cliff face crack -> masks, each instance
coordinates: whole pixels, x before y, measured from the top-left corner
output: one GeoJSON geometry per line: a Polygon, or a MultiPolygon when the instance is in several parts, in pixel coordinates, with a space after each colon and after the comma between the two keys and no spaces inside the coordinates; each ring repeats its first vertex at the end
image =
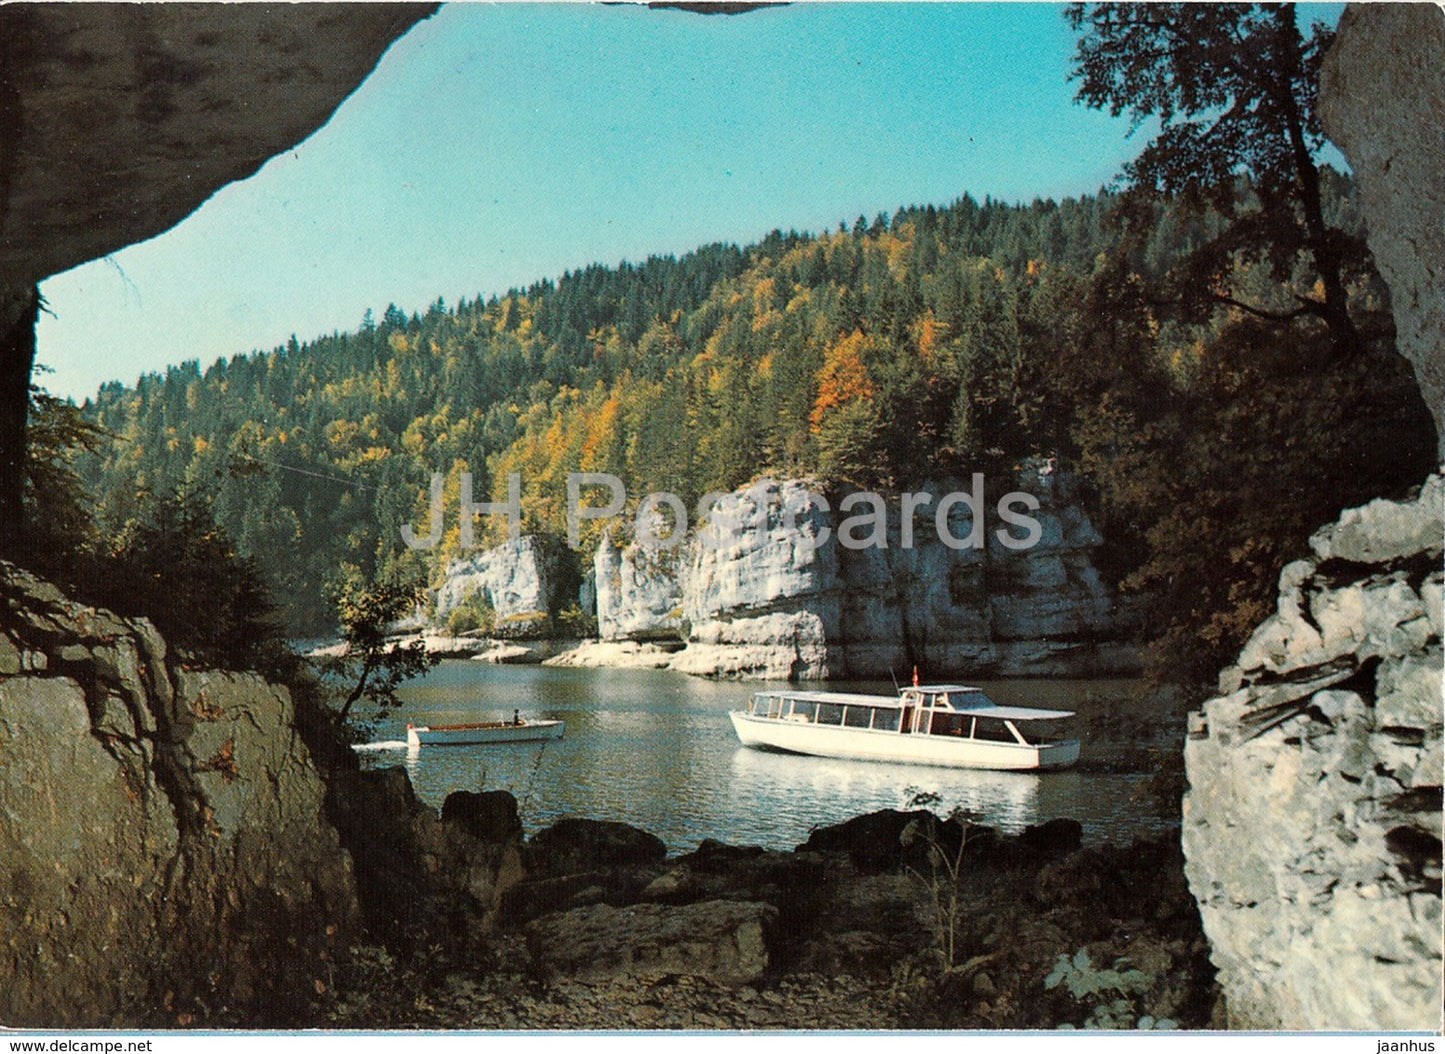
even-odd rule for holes
{"type": "MultiPolygon", "coordinates": [[[[23,528],[22,494],[25,476],[27,424],[30,392],[30,378],[36,354],[35,332],[41,301],[37,286],[7,286],[0,271],[0,557],[19,547],[23,528]]],[[[0,128],[0,145],[5,133],[0,128]]]]}
{"type": "Polygon", "coordinates": [[[151,784],[147,767],[167,801],[182,841],[205,830],[206,797],[192,775],[195,769],[172,718],[171,705],[175,697],[174,681],[166,665],[164,647],[147,622],[132,624],[112,615],[65,601],[52,588],[6,564],[0,563],[4,605],[10,611],[11,634],[22,649],[45,657],[43,670],[29,671],[32,676],[67,678],[79,686],[89,715],[89,733],[116,762],[131,792],[148,805],[151,784]],[[118,702],[125,716],[115,712],[118,702]]]}
{"type": "Polygon", "coordinates": [[[153,757],[155,746],[153,737],[144,733],[128,734],[108,722],[109,702],[125,697],[115,690],[119,686],[105,682],[99,677],[93,664],[73,661],[50,660],[46,676],[69,678],[80,687],[90,718],[90,734],[116,762],[126,781],[128,788],[147,806],[150,799],[149,782],[145,776],[146,760],[144,752],[148,746],[153,757]]]}

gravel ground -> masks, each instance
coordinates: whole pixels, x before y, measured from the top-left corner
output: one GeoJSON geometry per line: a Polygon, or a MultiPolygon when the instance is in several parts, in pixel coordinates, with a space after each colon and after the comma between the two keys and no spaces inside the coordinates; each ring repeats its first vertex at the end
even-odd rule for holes
{"type": "MultiPolygon", "coordinates": [[[[592,983],[570,980],[542,983],[518,974],[489,972],[484,976],[454,970],[429,979],[402,965],[382,948],[357,948],[352,962],[342,973],[326,1007],[327,1024],[333,1028],[531,1031],[687,1030],[692,1031],[806,1029],[850,1030],[900,1028],[899,1005],[905,995],[897,985],[842,976],[792,975],[770,985],[731,988],[693,977],[673,975],[650,982],[614,981],[592,983]]],[[[520,945],[503,940],[496,953],[500,961],[519,955],[520,945]]]]}

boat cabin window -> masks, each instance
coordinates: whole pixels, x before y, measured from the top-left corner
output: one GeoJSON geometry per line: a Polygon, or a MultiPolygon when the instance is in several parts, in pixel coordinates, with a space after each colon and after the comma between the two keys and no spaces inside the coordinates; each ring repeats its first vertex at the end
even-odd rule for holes
{"type": "Polygon", "coordinates": [[[1071,733],[1066,719],[1044,719],[1017,723],[1016,726],[1024,738],[1031,744],[1042,744],[1068,739],[1071,733]]]}
{"type": "Polygon", "coordinates": [[[865,729],[871,727],[871,719],[877,708],[866,706],[850,706],[845,709],[844,720],[844,725],[848,727],[865,729]]]}
{"type": "Polygon", "coordinates": [[[942,711],[935,711],[932,716],[928,734],[967,737],[971,720],[966,715],[942,711]]]}
{"type": "Polygon", "coordinates": [[[897,732],[900,727],[902,712],[897,709],[877,709],[875,713],[872,726],[875,730],[880,730],[892,732],[897,732]]]}
{"type": "Polygon", "coordinates": [[[818,709],[817,724],[842,725],[843,707],[839,705],[830,703],[820,703],[818,709]]]}
{"type": "Polygon", "coordinates": [[[810,701],[798,700],[791,700],[788,712],[794,720],[801,720],[813,723],[817,718],[818,704],[810,701]]]}
{"type": "Polygon", "coordinates": [[[1004,721],[996,718],[978,718],[974,731],[974,738],[994,742],[1017,743],[1018,739],[1015,735],[1006,725],[1004,721]]]}

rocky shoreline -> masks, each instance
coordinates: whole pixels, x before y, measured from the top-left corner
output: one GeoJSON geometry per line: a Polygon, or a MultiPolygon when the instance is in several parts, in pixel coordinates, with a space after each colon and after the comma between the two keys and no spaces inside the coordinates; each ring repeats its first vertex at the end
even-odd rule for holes
{"type": "MultiPolygon", "coordinates": [[[[657,550],[604,535],[590,558],[567,552],[555,538],[529,534],[452,560],[442,569],[424,605],[391,627],[396,645],[420,642],[431,655],[496,663],[598,668],[667,668],[701,677],[747,680],[887,679],[915,668],[973,677],[1089,677],[1135,675],[1140,671],[1138,614],[1108,585],[1095,565],[1104,542],[1087,514],[1078,481],[1049,462],[1029,460],[1016,467],[1008,483],[1036,497],[1037,543],[1020,550],[981,530],[976,545],[957,544],[974,533],[970,505],[957,502],[948,521],[956,544],[946,546],[933,530],[933,517],[904,524],[899,509],[888,506],[876,546],[860,549],[839,543],[840,519],[814,490],[822,485],[805,479],[759,481],[719,497],[714,515],[733,528],[693,532],[675,549],[657,550]]],[[[925,509],[964,485],[956,480],[919,484],[925,509]]],[[[313,656],[335,655],[339,644],[312,651],[313,656]]]]}
{"type": "MultiPolygon", "coordinates": [[[[1138,620],[1094,566],[1104,542],[1087,515],[1079,483],[1049,461],[1028,460],[997,486],[1021,488],[1035,498],[1038,535],[1027,548],[1017,548],[975,527],[970,506],[958,501],[947,521],[954,545],[941,541],[932,515],[913,512],[908,523],[893,505],[880,515],[877,542],[862,550],[838,541],[842,521],[806,479],[760,480],[720,497],[713,512],[720,526],[692,532],[675,549],[657,550],[604,535],[590,558],[566,552],[557,541],[529,535],[454,559],[443,568],[427,605],[397,631],[424,636],[441,653],[500,662],[547,662],[575,666],[662,666],[710,678],[811,680],[882,677],[908,669],[967,670],[973,676],[1096,676],[1138,672],[1138,620]],[[487,631],[459,637],[444,634],[476,624],[474,607],[487,631]],[[574,640],[580,628],[595,623],[595,638],[574,640]]],[[[967,488],[957,479],[918,484],[926,509],[967,488]]],[[[972,486],[983,494],[981,474],[972,486]]]]}
{"type": "Polygon", "coordinates": [[[924,814],[882,813],[823,830],[790,852],[709,843],[677,856],[651,835],[617,822],[565,819],[525,839],[516,801],[504,792],[451,794],[440,811],[417,800],[404,768],[363,769],[322,693],[302,679],[286,688],[252,675],[200,669],[171,649],[149,623],[80,605],[22,570],[0,563],[0,743],[9,761],[0,771],[0,814],[30,817],[41,802],[55,823],[0,823],[0,845],[12,874],[0,903],[0,1020],[15,1026],[170,1027],[776,1028],[1027,1027],[1161,1021],[1194,1028],[1209,1021],[1211,972],[1176,841],[1081,849],[1079,825],[1061,820],[1014,838],[972,827],[961,850],[955,952],[945,969],[936,919],[939,890],[926,850],[904,832],[925,823],[945,851],[957,850],[964,828],[924,814]],[[1108,991],[1107,1004],[1070,993],[1108,991]]]}
{"type": "MultiPolygon", "coordinates": [[[[387,646],[398,649],[420,643],[427,653],[445,659],[473,660],[498,665],[541,665],[578,668],[659,669],[669,667],[681,647],[630,641],[608,641],[595,638],[501,638],[479,635],[452,635],[436,632],[423,631],[393,635],[387,646]]],[[[345,653],[345,644],[335,643],[311,649],[306,653],[309,658],[339,657],[345,653]]]]}
{"type": "Polygon", "coordinates": [[[1137,842],[1128,847],[1081,847],[1078,823],[1057,819],[1013,837],[920,812],[883,811],[818,831],[791,852],[705,842],[693,852],[673,856],[649,833],[615,822],[567,818],[524,840],[514,798],[504,792],[452,794],[440,814],[415,800],[402,770],[375,770],[346,777],[333,816],[356,861],[366,935],[343,961],[316,1009],[330,1028],[600,1029],[1199,1028],[1211,1025],[1216,993],[1197,911],[1186,887],[1177,838],[1137,842]],[[956,903],[952,958],[946,957],[939,907],[956,903]],[[959,864],[956,900],[952,881],[929,864],[934,851],[959,864]]]}
{"type": "MultiPolygon", "coordinates": [[[[614,669],[668,669],[701,677],[738,680],[815,680],[824,678],[792,676],[787,670],[763,664],[735,663],[738,653],[724,642],[715,647],[696,643],[614,640],[595,638],[504,638],[476,635],[454,635],[429,630],[393,635],[388,646],[397,648],[420,643],[427,653],[446,659],[472,660],[497,665],[538,665],[569,668],[614,669]]],[[[1132,647],[1122,645],[1108,660],[1074,669],[1042,663],[1024,664],[1025,672],[996,675],[1058,678],[1128,676],[1137,675],[1137,653],[1132,647]]],[[[307,651],[309,659],[344,655],[344,644],[331,644],[307,651]]],[[[995,667],[969,667],[976,676],[995,667]]],[[[895,676],[910,669],[905,665],[891,668],[895,676]]]]}

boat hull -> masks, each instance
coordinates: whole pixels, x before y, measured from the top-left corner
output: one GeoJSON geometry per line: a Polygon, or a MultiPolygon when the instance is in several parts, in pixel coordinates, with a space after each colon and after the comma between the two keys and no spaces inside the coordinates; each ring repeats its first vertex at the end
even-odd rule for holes
{"type": "Polygon", "coordinates": [[[1037,770],[1069,767],[1079,756],[1079,740],[1065,740],[1029,745],[959,737],[911,734],[756,717],[736,710],[729,715],[740,741],[746,746],[814,756],[950,767],[1002,770],[1037,770]]]}
{"type": "Polygon", "coordinates": [[[410,747],[425,745],[467,745],[561,739],[565,730],[565,722],[560,720],[537,720],[518,723],[486,723],[432,727],[408,727],[407,742],[410,747]]]}

